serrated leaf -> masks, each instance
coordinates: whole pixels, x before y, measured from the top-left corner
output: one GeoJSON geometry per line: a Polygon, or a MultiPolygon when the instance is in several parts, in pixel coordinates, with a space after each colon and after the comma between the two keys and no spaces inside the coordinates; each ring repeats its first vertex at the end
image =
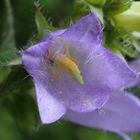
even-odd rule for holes
{"type": "Polygon", "coordinates": [[[37,7],[35,14],[35,20],[37,28],[38,33],[37,36],[38,39],[41,39],[42,37],[55,30],[55,28],[50,25],[49,24],[45,17],[43,15],[37,7]]]}
{"type": "Polygon", "coordinates": [[[23,140],[18,130],[17,130],[15,122],[13,118],[10,114],[4,107],[0,106],[0,125],[1,123],[0,128],[0,139],[3,140],[23,140]]]}

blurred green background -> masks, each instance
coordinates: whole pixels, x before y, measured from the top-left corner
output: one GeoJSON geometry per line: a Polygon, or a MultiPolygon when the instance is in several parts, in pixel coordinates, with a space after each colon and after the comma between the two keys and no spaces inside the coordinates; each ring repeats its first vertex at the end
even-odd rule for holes
{"type": "MultiPolygon", "coordinates": [[[[121,138],[115,134],[95,129],[91,129],[80,126],[67,122],[61,120],[55,123],[48,125],[41,126],[36,103],[34,97],[34,93],[33,84],[30,78],[23,68],[22,66],[14,66],[10,67],[1,67],[0,70],[0,140],[121,140],[121,138]]],[[[9,60],[9,58],[15,58],[17,54],[11,51],[11,45],[16,51],[17,49],[21,50],[27,47],[28,42],[30,45],[30,39],[34,36],[37,31],[35,21],[35,14],[34,2],[38,2],[33,0],[11,0],[11,5],[7,5],[10,3],[6,3],[10,0],[0,0],[0,64],[4,65],[3,64],[9,60]]],[[[70,20],[71,14],[72,16],[74,10],[76,10],[74,0],[38,0],[42,7],[42,11],[44,15],[49,21],[49,23],[56,27],[64,27],[69,24],[66,21],[70,20]]],[[[140,136],[139,134],[131,134],[134,140],[139,140],[140,136]]],[[[81,9],[80,13],[77,13],[76,18],[80,15],[84,14],[81,9]]]]}

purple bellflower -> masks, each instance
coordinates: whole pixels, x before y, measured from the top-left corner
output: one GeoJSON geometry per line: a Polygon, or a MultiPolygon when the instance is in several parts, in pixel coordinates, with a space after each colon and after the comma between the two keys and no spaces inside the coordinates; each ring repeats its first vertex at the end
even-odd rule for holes
{"type": "Polygon", "coordinates": [[[98,19],[95,14],[92,13],[84,17],[68,28],[63,30],[59,30],[51,33],[45,37],[39,42],[26,50],[22,52],[22,61],[25,68],[32,78],[35,85],[37,101],[42,123],[45,124],[51,123],[61,118],[67,119],[79,124],[81,124],[90,127],[94,127],[117,132],[127,138],[123,131],[135,131],[140,130],[140,101],[132,95],[128,93],[124,94],[123,89],[132,85],[134,80],[137,78],[137,75],[125,62],[102,46],[102,28],[98,19]],[[102,114],[100,110],[105,110],[102,114]]]}

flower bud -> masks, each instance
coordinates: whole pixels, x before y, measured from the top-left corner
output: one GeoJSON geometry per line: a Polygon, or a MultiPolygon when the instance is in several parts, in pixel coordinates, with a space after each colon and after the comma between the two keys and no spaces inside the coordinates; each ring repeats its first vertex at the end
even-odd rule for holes
{"type": "Polygon", "coordinates": [[[127,30],[132,31],[140,31],[140,2],[133,2],[131,7],[126,11],[120,14],[118,14],[113,17],[113,21],[116,26],[122,27],[127,30]]]}

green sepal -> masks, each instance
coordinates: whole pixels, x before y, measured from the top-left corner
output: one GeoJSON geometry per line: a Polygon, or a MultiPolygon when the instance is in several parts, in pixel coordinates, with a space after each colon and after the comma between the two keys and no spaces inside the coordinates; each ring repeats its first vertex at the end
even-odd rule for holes
{"type": "Polygon", "coordinates": [[[35,38],[40,39],[51,32],[55,30],[55,28],[53,26],[49,25],[48,21],[46,19],[41,12],[38,7],[36,7],[35,14],[35,19],[37,30],[37,37],[35,38]]]}

